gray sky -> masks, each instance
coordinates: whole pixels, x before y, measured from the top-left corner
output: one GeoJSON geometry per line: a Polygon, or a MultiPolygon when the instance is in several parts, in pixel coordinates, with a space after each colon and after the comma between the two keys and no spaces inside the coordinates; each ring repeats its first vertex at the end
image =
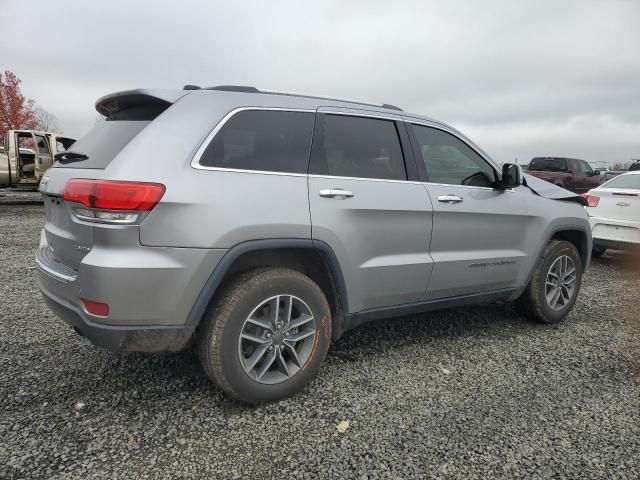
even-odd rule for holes
{"type": "Polygon", "coordinates": [[[398,105],[408,111],[447,121],[468,135],[499,162],[512,161],[516,155],[522,164],[537,155],[573,155],[594,162],[640,158],[640,0],[524,1],[383,1],[238,1],[78,1],[30,0],[28,10],[20,0],[1,0],[0,69],[12,69],[23,81],[23,93],[58,117],[63,132],[78,137],[91,128],[97,115],[93,107],[95,100],[108,92],[139,87],[179,88],[187,82],[200,85],[237,84],[398,105]]]}

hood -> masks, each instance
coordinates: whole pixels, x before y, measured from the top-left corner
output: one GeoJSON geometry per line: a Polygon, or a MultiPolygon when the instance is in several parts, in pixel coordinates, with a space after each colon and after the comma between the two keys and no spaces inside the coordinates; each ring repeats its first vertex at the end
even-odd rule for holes
{"type": "Polygon", "coordinates": [[[557,186],[549,182],[540,179],[530,174],[524,174],[523,177],[524,181],[523,183],[535,193],[541,197],[556,200],[571,201],[584,206],[588,205],[588,201],[578,194],[557,186]]]}

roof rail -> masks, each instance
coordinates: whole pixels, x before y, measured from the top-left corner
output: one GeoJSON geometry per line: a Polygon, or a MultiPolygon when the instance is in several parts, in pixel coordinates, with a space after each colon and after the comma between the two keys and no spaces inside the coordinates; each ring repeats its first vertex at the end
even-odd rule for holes
{"type": "MultiPolygon", "coordinates": [[[[375,107],[389,109],[399,111],[404,111],[399,107],[386,103],[381,105],[333,98],[292,93],[268,91],[263,91],[251,86],[225,85],[220,86],[205,87],[204,90],[210,90],[236,92],[251,93],[257,93],[305,98],[324,100],[337,101],[359,105],[375,107]]],[[[185,90],[197,90],[202,88],[194,85],[186,85],[182,88],[185,90]]]]}
{"type": "Polygon", "coordinates": [[[261,93],[256,87],[248,86],[226,85],[219,86],[207,87],[204,89],[207,90],[228,91],[233,92],[256,93],[261,93]]]}
{"type": "Polygon", "coordinates": [[[386,103],[381,105],[382,108],[390,109],[399,111],[403,111],[401,108],[391,104],[386,104],[386,103]]]}

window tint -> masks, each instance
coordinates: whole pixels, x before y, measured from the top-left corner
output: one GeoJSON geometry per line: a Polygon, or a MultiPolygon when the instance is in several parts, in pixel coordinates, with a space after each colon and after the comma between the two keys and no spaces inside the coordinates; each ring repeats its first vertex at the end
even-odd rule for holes
{"type": "Polygon", "coordinates": [[[296,173],[306,173],[315,114],[307,112],[298,112],[258,110],[254,111],[240,111],[226,122],[207,147],[200,160],[201,166],[296,173]]]}
{"type": "Polygon", "coordinates": [[[50,154],[50,153],[47,141],[46,141],[45,137],[36,134],[35,136],[37,144],[38,152],[41,154],[50,154]]]}
{"type": "Polygon", "coordinates": [[[330,175],[351,177],[400,180],[407,180],[401,146],[395,122],[371,118],[339,115],[324,115],[324,129],[322,141],[318,154],[324,172],[330,175]]]}
{"type": "Polygon", "coordinates": [[[110,163],[151,121],[134,121],[118,120],[116,121],[104,121],[96,124],[93,129],[74,143],[70,149],[70,151],[87,155],[89,159],[75,161],[68,163],[55,162],[53,166],[57,168],[74,168],[103,169],[107,167],[110,163]]]}
{"type": "Polygon", "coordinates": [[[577,161],[580,172],[586,175],[590,175],[593,173],[593,169],[591,167],[587,162],[582,160],[577,161]]]}
{"type": "Polygon", "coordinates": [[[445,184],[490,187],[495,181],[495,173],[493,168],[478,154],[460,139],[446,132],[433,128],[417,125],[413,125],[419,151],[425,166],[428,182],[445,184]]]}
{"type": "Polygon", "coordinates": [[[567,160],[563,158],[535,158],[531,160],[529,165],[528,170],[533,171],[567,171],[567,160]]]}

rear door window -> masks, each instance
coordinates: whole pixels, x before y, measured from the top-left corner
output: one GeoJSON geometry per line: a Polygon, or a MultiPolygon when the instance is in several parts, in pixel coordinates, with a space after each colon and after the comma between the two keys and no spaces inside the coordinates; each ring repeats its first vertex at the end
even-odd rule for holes
{"type": "Polygon", "coordinates": [[[50,154],[49,147],[45,137],[36,134],[35,136],[37,144],[38,152],[40,154],[50,154]]]}
{"type": "Polygon", "coordinates": [[[313,173],[347,177],[398,180],[407,180],[402,148],[395,121],[373,118],[343,115],[325,114],[323,124],[323,132],[314,153],[314,166],[313,173]]]}
{"type": "Polygon", "coordinates": [[[315,116],[313,112],[280,111],[276,110],[245,110],[234,114],[220,129],[204,151],[199,161],[200,165],[208,167],[291,173],[306,173],[307,169],[315,116]]]}

